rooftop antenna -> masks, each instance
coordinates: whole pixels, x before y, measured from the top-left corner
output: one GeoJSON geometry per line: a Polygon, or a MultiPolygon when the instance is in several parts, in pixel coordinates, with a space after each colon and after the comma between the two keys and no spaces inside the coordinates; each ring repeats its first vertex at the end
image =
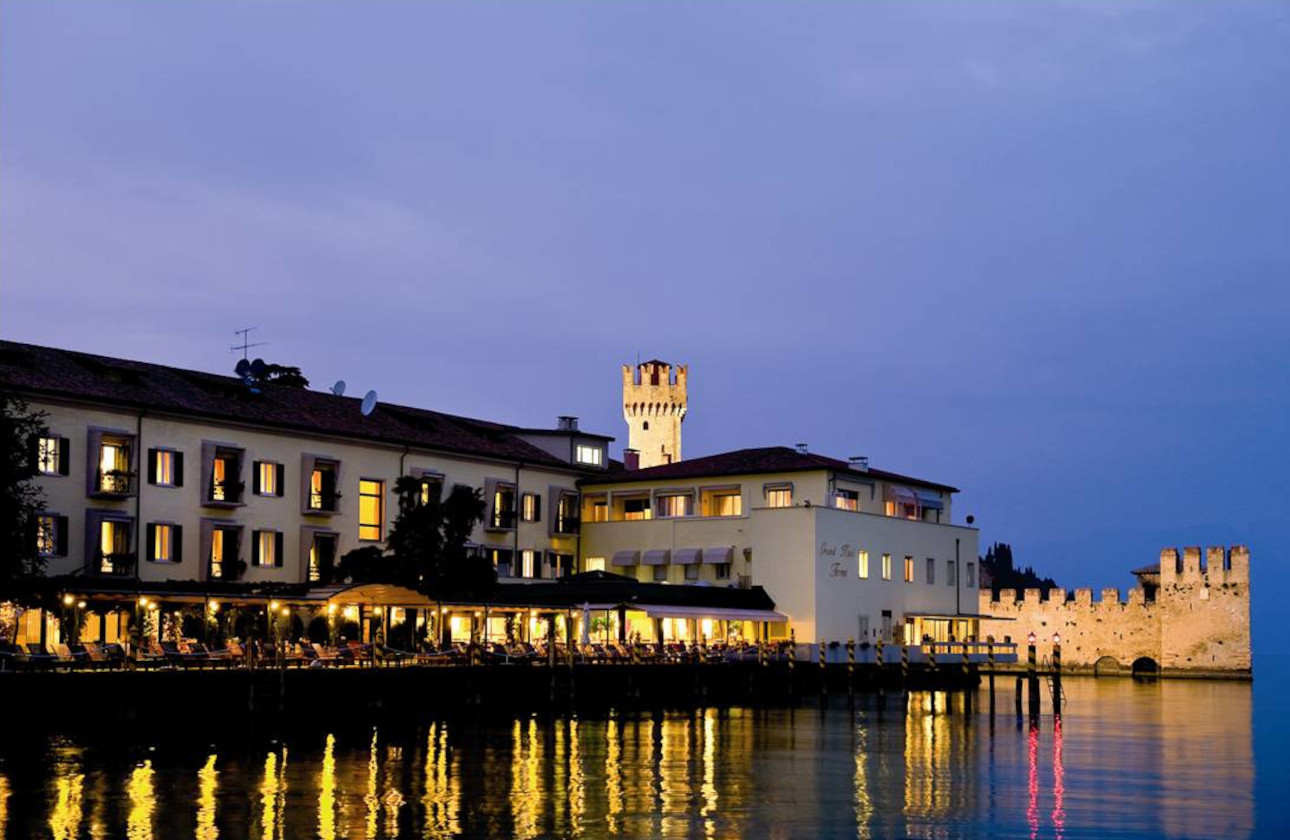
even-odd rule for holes
{"type": "Polygon", "coordinates": [[[345,390],[346,384],[344,380],[337,380],[331,388],[331,393],[336,396],[339,397],[343,396],[345,390]]]}
{"type": "Polygon", "coordinates": [[[360,409],[363,416],[369,416],[374,410],[377,404],[377,392],[374,390],[369,390],[363,398],[360,409]]]}
{"type": "Polygon", "coordinates": [[[234,334],[241,336],[243,342],[239,345],[234,345],[230,347],[231,352],[242,351],[243,355],[243,360],[248,360],[248,352],[251,347],[266,346],[269,342],[249,342],[249,333],[259,327],[251,327],[233,331],[234,334]]]}

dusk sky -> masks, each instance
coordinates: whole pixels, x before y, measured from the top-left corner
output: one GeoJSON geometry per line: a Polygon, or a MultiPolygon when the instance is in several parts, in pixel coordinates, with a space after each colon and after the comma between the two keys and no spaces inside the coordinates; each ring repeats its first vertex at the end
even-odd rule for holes
{"type": "Polygon", "coordinates": [[[1153,561],[1162,545],[1250,543],[1259,651],[1288,649],[1271,622],[1290,594],[1286,474],[1290,453],[1290,3],[273,3],[3,3],[0,12],[0,332],[5,338],[220,372],[232,371],[234,329],[255,325],[265,359],[299,366],[319,389],[340,378],[387,400],[527,425],[551,425],[563,413],[626,444],[618,365],[651,356],[692,365],[684,455],[806,441],[813,450],[962,487],[955,516],[976,515],[984,547],[997,539],[1065,586],[1130,586],[1129,569],[1153,561]]]}

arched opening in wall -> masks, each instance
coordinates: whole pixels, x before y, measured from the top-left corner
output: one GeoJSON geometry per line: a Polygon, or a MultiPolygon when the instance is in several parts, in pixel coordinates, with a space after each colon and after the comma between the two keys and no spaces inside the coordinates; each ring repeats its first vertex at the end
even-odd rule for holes
{"type": "Polygon", "coordinates": [[[643,430],[649,430],[650,426],[648,421],[644,421],[643,424],[643,430]]]}
{"type": "Polygon", "coordinates": [[[1131,672],[1134,677],[1156,677],[1159,673],[1159,665],[1155,660],[1149,657],[1141,657],[1133,661],[1131,668],[1131,672]]]}
{"type": "Polygon", "coordinates": [[[1118,660],[1110,656],[1103,656],[1094,663],[1094,675],[1099,676],[1123,674],[1124,668],[1118,660]]]}

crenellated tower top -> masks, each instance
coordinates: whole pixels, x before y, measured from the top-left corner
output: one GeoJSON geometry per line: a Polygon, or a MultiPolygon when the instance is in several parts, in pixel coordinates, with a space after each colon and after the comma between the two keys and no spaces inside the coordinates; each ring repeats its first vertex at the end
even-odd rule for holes
{"type": "Polygon", "coordinates": [[[640,363],[634,368],[629,365],[622,365],[624,417],[629,427],[629,447],[639,452],[639,468],[645,468],[674,462],[681,460],[681,425],[687,412],[687,387],[688,365],[679,365],[674,368],[671,364],[656,359],[640,363]]]}

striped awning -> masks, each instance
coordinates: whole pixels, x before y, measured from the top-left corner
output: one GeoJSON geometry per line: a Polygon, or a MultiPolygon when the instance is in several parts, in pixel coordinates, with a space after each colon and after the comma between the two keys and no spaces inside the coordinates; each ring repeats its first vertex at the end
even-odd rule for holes
{"type": "Polygon", "coordinates": [[[654,549],[645,551],[643,558],[643,564],[652,566],[663,565],[668,565],[671,552],[669,549],[654,549]]]}
{"type": "Polygon", "coordinates": [[[640,562],[640,552],[636,550],[623,550],[615,553],[612,558],[611,565],[616,567],[637,566],[640,562]]]}
{"type": "Polygon", "coordinates": [[[919,504],[922,508],[928,509],[943,510],[943,505],[940,494],[932,491],[917,490],[916,493],[919,504]]]}

